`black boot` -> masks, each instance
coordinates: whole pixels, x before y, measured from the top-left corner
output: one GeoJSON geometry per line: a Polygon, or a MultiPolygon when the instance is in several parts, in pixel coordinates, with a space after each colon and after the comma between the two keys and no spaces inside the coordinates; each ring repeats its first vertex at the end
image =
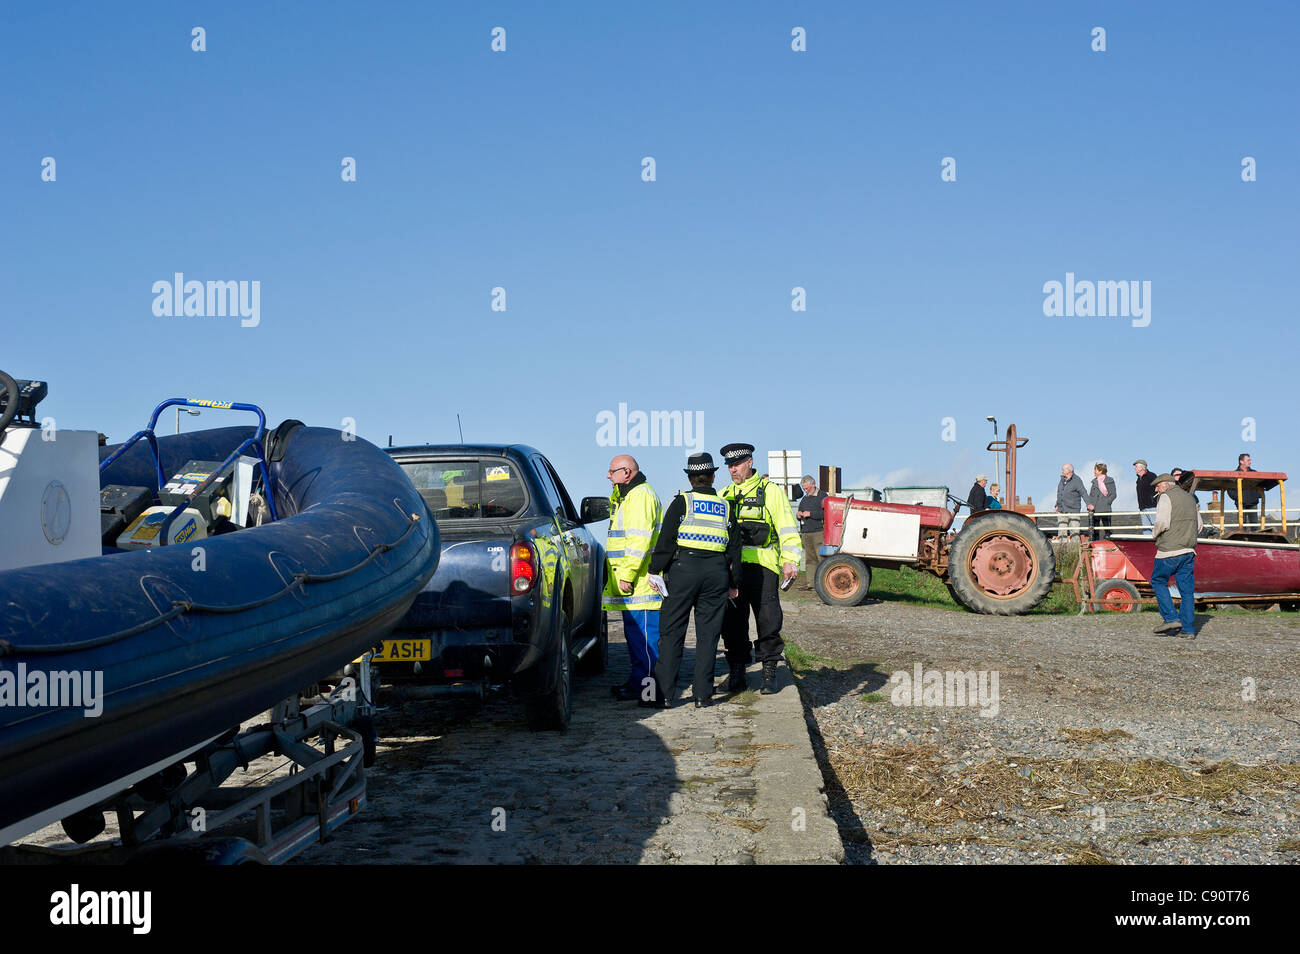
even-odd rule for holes
{"type": "Polygon", "coordinates": [[[745,690],[747,687],[746,666],[732,663],[726,685],[726,691],[732,693],[737,693],[745,690]]]}
{"type": "Polygon", "coordinates": [[[761,694],[768,695],[777,693],[776,684],[778,661],[776,660],[763,661],[763,668],[761,694]]]}

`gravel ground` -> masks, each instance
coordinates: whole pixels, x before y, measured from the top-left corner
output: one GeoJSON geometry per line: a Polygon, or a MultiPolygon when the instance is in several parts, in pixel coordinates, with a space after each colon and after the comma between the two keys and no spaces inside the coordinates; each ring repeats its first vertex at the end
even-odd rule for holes
{"type": "Polygon", "coordinates": [[[1198,617],[1199,637],[1194,640],[1154,636],[1154,613],[1002,618],[882,601],[850,609],[827,607],[807,593],[786,602],[785,638],[813,656],[798,676],[809,725],[850,863],[1296,863],[1300,856],[1300,658],[1300,618],[1291,613],[1235,613],[1198,617]],[[916,664],[926,670],[987,672],[985,705],[894,705],[900,670],[914,676],[916,664]]]}

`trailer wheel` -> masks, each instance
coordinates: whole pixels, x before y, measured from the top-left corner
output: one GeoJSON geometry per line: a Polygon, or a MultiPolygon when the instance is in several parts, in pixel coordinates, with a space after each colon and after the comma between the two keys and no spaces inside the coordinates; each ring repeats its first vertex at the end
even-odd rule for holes
{"type": "Polygon", "coordinates": [[[1028,519],[1016,514],[990,512],[966,523],[953,544],[949,560],[949,580],[959,603],[972,611],[992,615],[1019,615],[1029,612],[1048,595],[1055,575],[1055,556],[1046,538],[1028,519]]]}
{"type": "Polygon", "coordinates": [[[1133,583],[1120,579],[1109,579],[1096,584],[1094,595],[1099,601],[1098,605],[1102,611],[1129,613],[1140,612],[1139,594],[1133,583]]]}
{"type": "Polygon", "coordinates": [[[845,554],[836,554],[820,562],[814,583],[815,590],[824,603],[834,606],[856,606],[866,599],[870,584],[871,568],[857,557],[845,554]]]}
{"type": "Polygon", "coordinates": [[[531,729],[538,730],[564,730],[570,721],[572,702],[572,665],[568,618],[566,613],[561,609],[557,622],[558,631],[554,654],[548,660],[553,669],[550,687],[524,699],[526,720],[531,729]]]}

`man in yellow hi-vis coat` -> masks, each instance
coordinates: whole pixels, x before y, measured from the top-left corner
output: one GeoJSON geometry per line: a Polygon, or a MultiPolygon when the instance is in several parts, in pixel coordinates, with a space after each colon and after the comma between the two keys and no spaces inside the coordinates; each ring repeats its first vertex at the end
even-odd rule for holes
{"type": "Polygon", "coordinates": [[[724,446],[720,451],[734,481],[721,494],[732,504],[742,537],[742,579],[739,598],[729,603],[723,620],[723,635],[730,672],[726,686],[729,693],[746,689],[746,667],[750,661],[749,614],[753,609],[757,627],[756,651],[763,668],[761,693],[775,694],[777,667],[785,648],[780,634],[783,618],[779,594],[781,580],[794,581],[803,544],[785,491],[754,472],[752,457],[754,445],[735,443],[724,446]]]}
{"type": "Polygon", "coordinates": [[[630,455],[620,455],[612,459],[607,475],[612,485],[610,500],[611,514],[606,546],[605,586],[602,598],[602,609],[622,612],[625,637],[631,661],[631,675],[626,683],[612,687],[612,695],[621,700],[653,700],[655,696],[653,673],[658,659],[659,619],[662,596],[651,586],[649,568],[651,553],[657,540],[662,514],[661,502],[630,455]]]}

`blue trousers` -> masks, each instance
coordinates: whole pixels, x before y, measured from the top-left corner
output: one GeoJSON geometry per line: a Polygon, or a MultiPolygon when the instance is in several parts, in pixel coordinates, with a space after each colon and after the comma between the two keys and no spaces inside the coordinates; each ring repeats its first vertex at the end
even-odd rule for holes
{"type": "Polygon", "coordinates": [[[653,675],[659,656],[659,609],[654,610],[622,611],[625,638],[632,670],[627,684],[640,693],[646,686],[645,680],[653,675]]]}
{"type": "Polygon", "coordinates": [[[1157,601],[1159,612],[1165,622],[1180,621],[1183,634],[1195,633],[1194,612],[1194,575],[1195,553],[1154,559],[1151,582],[1157,601]],[[1175,613],[1168,583],[1171,574],[1175,579],[1180,597],[1179,613],[1175,613]]]}

